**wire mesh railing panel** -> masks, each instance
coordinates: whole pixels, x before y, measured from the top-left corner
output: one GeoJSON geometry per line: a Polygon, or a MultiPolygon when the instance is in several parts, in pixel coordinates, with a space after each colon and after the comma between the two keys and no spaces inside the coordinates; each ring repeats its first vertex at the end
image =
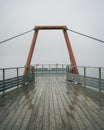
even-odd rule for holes
{"type": "Polygon", "coordinates": [[[64,73],[65,75],[66,71],[66,65],[64,64],[37,64],[33,66],[35,67],[35,73],[38,74],[63,74],[64,73]]]}
{"type": "Polygon", "coordinates": [[[101,78],[104,79],[104,68],[101,68],[101,78]]]}
{"type": "Polygon", "coordinates": [[[8,90],[11,90],[16,87],[21,85],[22,84],[28,83],[34,81],[35,77],[34,76],[34,68],[32,67],[28,68],[28,73],[25,75],[23,75],[23,74],[25,67],[20,67],[16,68],[8,68],[0,69],[0,78],[1,76],[0,81],[0,92],[4,92],[3,93],[8,90]]]}
{"type": "Polygon", "coordinates": [[[80,75],[84,75],[84,67],[78,67],[78,70],[80,75]]]}
{"type": "Polygon", "coordinates": [[[0,80],[3,80],[3,71],[4,70],[0,69],[0,80]]]}
{"type": "Polygon", "coordinates": [[[5,79],[14,78],[12,77],[17,77],[17,74],[16,69],[5,69],[5,79]]]}
{"type": "Polygon", "coordinates": [[[58,73],[64,73],[62,74],[66,73],[66,66],[68,65],[63,64],[59,64],[58,66],[57,64],[57,69],[58,73]]]}
{"type": "Polygon", "coordinates": [[[86,67],[86,76],[99,78],[99,68],[98,68],[94,67],[96,68],[90,67],[86,67]]]}
{"type": "Polygon", "coordinates": [[[70,68],[68,72],[67,73],[67,80],[76,82],[80,83],[85,86],[88,86],[99,89],[99,91],[104,90],[104,68],[92,67],[77,67],[79,72],[79,74],[75,74],[70,71],[71,67],[68,68],[70,68]]]}
{"type": "Polygon", "coordinates": [[[21,76],[22,76],[24,72],[24,68],[22,67],[18,69],[18,75],[21,76]]]}

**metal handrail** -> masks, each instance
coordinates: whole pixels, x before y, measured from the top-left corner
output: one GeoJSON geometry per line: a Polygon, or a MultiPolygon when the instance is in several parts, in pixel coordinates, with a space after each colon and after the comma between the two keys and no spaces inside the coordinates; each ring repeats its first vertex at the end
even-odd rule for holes
{"type": "Polygon", "coordinates": [[[64,64],[34,64],[35,72],[37,74],[66,74],[66,66],[68,65],[64,64]]]}
{"type": "MultiPolygon", "coordinates": [[[[97,88],[101,91],[102,90],[104,90],[104,67],[94,67],[86,66],[88,67],[81,66],[77,66],[79,72],[79,74],[74,74],[72,70],[75,66],[70,65],[66,64],[36,64],[35,63],[33,72],[27,74],[29,75],[25,76],[24,77],[23,72],[25,67],[20,67],[4,68],[0,69],[0,91],[6,91],[6,89],[8,89],[10,84],[10,88],[11,87],[13,87],[21,85],[22,84],[21,83],[25,82],[29,82],[30,79],[31,81],[33,76],[34,78],[34,74],[40,71],[42,75],[43,74],[47,74],[47,72],[49,72],[48,74],[67,74],[67,80],[71,80],[75,82],[78,82],[85,86],[90,86],[96,88],[97,88]],[[51,73],[51,72],[55,72],[56,73],[51,73]],[[7,87],[4,85],[8,85],[7,87]],[[5,87],[5,89],[3,88],[1,87],[5,87]],[[11,82],[11,86],[10,83],[10,81],[11,82]],[[20,84],[18,84],[19,82],[20,84]]],[[[29,70],[29,67],[28,68],[29,70]]]]}
{"type": "Polygon", "coordinates": [[[70,70],[74,68],[72,67],[76,67],[74,66],[68,66],[67,76],[67,80],[73,81],[74,82],[81,83],[82,85],[91,87],[99,89],[100,93],[103,89],[104,91],[104,67],[87,67],[77,66],[79,71],[79,75],[77,74],[72,73],[70,70]]]}
{"type": "Polygon", "coordinates": [[[3,92],[4,94],[5,91],[19,86],[24,85],[35,80],[34,73],[34,68],[32,67],[28,68],[29,70],[27,75],[23,75],[23,72],[25,67],[14,67],[12,68],[6,68],[0,69],[0,92],[3,92]]]}

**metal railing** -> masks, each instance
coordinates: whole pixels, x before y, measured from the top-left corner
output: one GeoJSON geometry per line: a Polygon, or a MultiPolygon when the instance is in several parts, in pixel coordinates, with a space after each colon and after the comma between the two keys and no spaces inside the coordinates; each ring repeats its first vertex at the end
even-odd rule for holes
{"type": "Polygon", "coordinates": [[[0,92],[4,92],[3,93],[8,90],[11,90],[13,88],[20,87],[18,86],[24,85],[35,80],[34,73],[34,68],[32,67],[28,68],[29,70],[27,75],[23,75],[23,72],[25,67],[16,67],[12,68],[6,68],[0,69],[0,92]]]}
{"type": "Polygon", "coordinates": [[[24,76],[23,73],[25,67],[21,67],[7,68],[0,69],[0,92],[5,92],[6,90],[13,89],[11,88],[22,86],[20,85],[25,84],[34,81],[35,79],[34,75],[49,74],[66,74],[67,76],[67,80],[73,81],[79,83],[80,83],[85,86],[88,86],[99,89],[99,91],[100,91],[104,90],[104,68],[94,67],[89,67],[77,66],[79,73],[80,74],[74,74],[72,70],[74,66],[70,66],[66,64],[35,64],[34,67],[27,68],[29,69],[28,74],[24,76]]]}
{"type": "Polygon", "coordinates": [[[78,68],[79,74],[75,74],[70,71],[70,70],[74,69],[72,68],[76,66],[68,66],[67,69],[68,70],[67,73],[67,80],[73,81],[79,83],[83,84],[82,85],[91,87],[99,89],[99,91],[100,91],[104,90],[104,68],[102,67],[87,67],[77,66],[78,68]]]}
{"type": "Polygon", "coordinates": [[[66,74],[66,66],[68,65],[64,64],[36,64],[34,65],[35,71],[36,76],[37,75],[44,74],[66,74]]]}

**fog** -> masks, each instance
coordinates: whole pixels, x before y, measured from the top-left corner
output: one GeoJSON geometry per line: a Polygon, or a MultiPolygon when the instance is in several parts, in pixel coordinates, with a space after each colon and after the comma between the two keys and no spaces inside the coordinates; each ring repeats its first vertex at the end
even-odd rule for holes
{"type": "MultiPolygon", "coordinates": [[[[70,29],[89,35],[95,37],[99,39],[104,40],[104,14],[103,16],[104,8],[104,0],[51,0],[53,1],[47,0],[42,1],[40,0],[20,0],[16,1],[12,0],[0,0],[0,41],[4,40],[16,35],[20,34],[33,28],[37,25],[66,25],[70,29]]],[[[32,59],[31,64],[70,64],[70,60],[68,54],[68,52],[65,41],[62,31],[58,30],[53,31],[49,30],[47,31],[39,31],[39,33],[34,52],[32,59]]],[[[104,43],[99,42],[79,35],[68,31],[68,33],[73,50],[76,61],[78,66],[104,66],[104,62],[103,58],[104,52],[104,43]]],[[[34,31],[17,38],[7,42],[0,44],[0,68],[9,67],[20,66],[24,66],[26,62],[27,57],[34,32],[34,31]]]]}

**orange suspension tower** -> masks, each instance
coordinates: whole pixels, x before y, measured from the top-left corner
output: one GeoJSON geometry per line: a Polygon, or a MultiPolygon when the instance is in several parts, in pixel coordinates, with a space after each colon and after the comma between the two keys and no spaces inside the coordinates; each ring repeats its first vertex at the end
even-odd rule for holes
{"type": "Polygon", "coordinates": [[[64,26],[35,26],[34,30],[35,30],[31,44],[29,52],[26,63],[26,67],[24,71],[24,75],[26,75],[28,72],[28,67],[30,67],[30,65],[33,53],[35,47],[38,34],[39,30],[62,30],[64,35],[67,47],[69,55],[71,61],[71,65],[75,67],[74,68],[73,70],[75,74],[78,74],[79,73],[78,70],[76,62],[72,48],[70,42],[67,31],[67,26],[63,25],[64,26]]]}

